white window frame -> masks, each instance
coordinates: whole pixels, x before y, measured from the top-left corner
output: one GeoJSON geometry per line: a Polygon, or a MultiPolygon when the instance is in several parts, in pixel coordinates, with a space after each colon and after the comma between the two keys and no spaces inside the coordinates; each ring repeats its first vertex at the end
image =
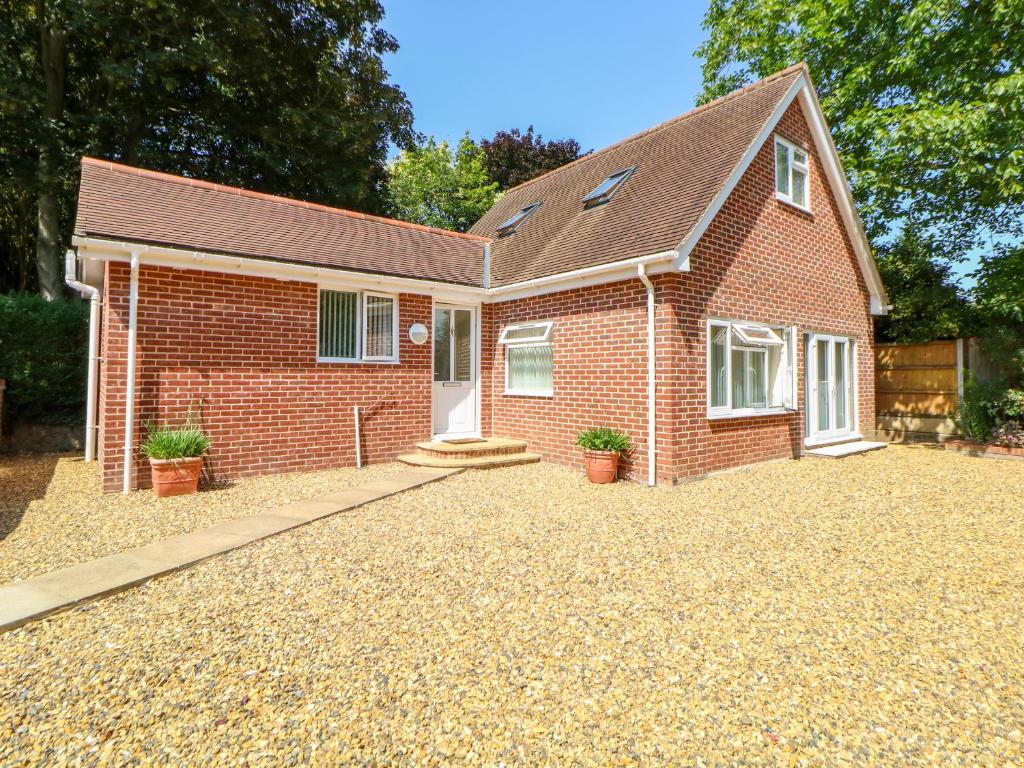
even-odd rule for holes
{"type": "Polygon", "coordinates": [[[810,156],[809,150],[792,142],[776,134],[774,138],[773,162],[776,166],[773,182],[777,199],[806,212],[811,213],[811,196],[809,166],[810,156]],[[788,192],[783,192],[778,189],[778,150],[780,146],[786,149],[787,163],[787,170],[788,192]],[[804,187],[806,201],[802,204],[793,199],[793,172],[795,167],[804,174],[805,182],[804,187]],[[796,151],[802,152],[807,159],[804,163],[797,162],[795,156],[796,151]]]}
{"type": "Polygon", "coordinates": [[[397,294],[372,291],[349,290],[335,286],[318,286],[317,295],[317,312],[316,321],[317,337],[316,341],[317,363],[398,363],[400,345],[398,336],[399,322],[399,298],[397,294]],[[358,309],[356,315],[358,327],[356,332],[357,348],[357,356],[353,358],[320,356],[320,328],[321,296],[324,291],[343,293],[353,293],[357,295],[358,309]],[[392,299],[394,309],[392,319],[392,354],[387,356],[368,356],[364,354],[366,347],[366,330],[367,296],[373,296],[392,299]]]}
{"type": "Polygon", "coordinates": [[[554,368],[552,358],[552,387],[544,390],[528,390],[511,388],[509,384],[510,366],[508,350],[515,348],[546,347],[553,348],[552,338],[553,326],[553,321],[543,321],[539,322],[512,324],[505,327],[499,337],[498,343],[506,347],[506,352],[504,356],[504,395],[539,397],[553,397],[554,368]],[[507,338],[511,332],[526,329],[537,329],[535,335],[511,340],[507,338]]]}
{"type": "Polygon", "coordinates": [[[716,419],[776,415],[797,412],[797,367],[796,350],[797,328],[774,324],[718,318],[707,318],[705,333],[706,383],[707,419],[716,419]],[[783,384],[783,406],[733,408],[733,386],[732,353],[734,349],[739,350],[765,352],[765,390],[767,401],[771,402],[775,389],[769,369],[770,359],[767,354],[770,347],[780,347],[780,364],[787,369],[784,373],[787,377],[783,384]],[[712,406],[712,391],[713,373],[711,367],[711,350],[713,330],[717,327],[725,327],[725,384],[726,404],[722,406],[712,406]],[[745,327],[770,330],[777,341],[760,341],[733,345],[733,332],[742,340],[750,338],[742,332],[745,327]]]}

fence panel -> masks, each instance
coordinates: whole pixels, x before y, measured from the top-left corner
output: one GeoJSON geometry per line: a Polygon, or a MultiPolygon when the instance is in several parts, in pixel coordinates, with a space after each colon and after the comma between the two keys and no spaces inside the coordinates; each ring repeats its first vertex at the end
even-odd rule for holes
{"type": "Polygon", "coordinates": [[[880,435],[897,442],[919,440],[940,442],[958,434],[952,418],[962,389],[964,362],[964,345],[962,340],[947,340],[916,344],[876,344],[876,429],[880,435]]]}

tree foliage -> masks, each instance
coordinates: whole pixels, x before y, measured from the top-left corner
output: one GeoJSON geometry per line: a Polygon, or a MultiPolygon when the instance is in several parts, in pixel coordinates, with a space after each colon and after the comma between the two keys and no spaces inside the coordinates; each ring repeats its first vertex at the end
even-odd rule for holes
{"type": "Polygon", "coordinates": [[[403,220],[458,231],[465,231],[492,206],[498,194],[498,185],[490,179],[485,169],[483,151],[467,134],[461,138],[454,153],[445,140],[438,144],[433,137],[402,152],[389,166],[389,188],[393,216],[403,220]]]}
{"type": "Polygon", "coordinates": [[[879,340],[894,342],[917,343],[939,338],[957,338],[965,333],[971,322],[971,307],[967,297],[957,284],[948,260],[936,256],[937,244],[917,231],[905,231],[894,241],[883,244],[876,250],[876,259],[880,274],[890,296],[892,307],[888,314],[876,319],[876,335],[879,340]]]}
{"type": "Polygon", "coordinates": [[[0,28],[0,255],[0,287],[33,287],[35,276],[26,276],[26,265],[37,263],[44,293],[52,294],[56,261],[68,239],[74,207],[78,158],[88,154],[174,173],[368,211],[383,211],[386,156],[390,142],[404,147],[413,140],[411,110],[403,92],[389,81],[381,56],[397,49],[396,41],[378,26],[384,13],[377,0],[252,0],[246,3],[205,0],[165,0],[141,3],[128,0],[0,0],[4,21],[0,28]],[[54,232],[34,223],[46,214],[57,217],[54,232]],[[39,260],[30,253],[39,244],[39,260]]]}
{"type": "Polygon", "coordinates": [[[6,379],[3,422],[5,426],[20,422],[59,424],[80,423],[83,413],[87,364],[88,304],[75,300],[48,301],[36,293],[0,295],[0,379],[6,379]]]}
{"type": "Polygon", "coordinates": [[[807,61],[871,237],[887,234],[895,222],[935,233],[963,254],[985,233],[1019,232],[1024,207],[1024,0],[713,0],[703,22],[709,36],[698,52],[703,60],[704,89],[701,99],[707,100],[801,60],[807,61]]]}
{"type": "Polygon", "coordinates": [[[541,135],[534,135],[534,129],[531,124],[525,133],[516,128],[496,132],[492,138],[481,140],[480,144],[485,157],[485,165],[490,178],[497,182],[499,189],[505,191],[589,153],[583,153],[579,144],[574,138],[544,141],[541,135]]]}

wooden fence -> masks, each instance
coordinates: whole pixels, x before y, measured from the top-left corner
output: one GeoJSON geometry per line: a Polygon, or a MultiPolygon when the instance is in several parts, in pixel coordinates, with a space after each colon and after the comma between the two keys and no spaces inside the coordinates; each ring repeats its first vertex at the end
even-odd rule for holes
{"type": "Polygon", "coordinates": [[[897,442],[919,440],[941,442],[958,434],[952,417],[962,392],[969,345],[965,339],[916,344],[877,344],[875,348],[876,364],[876,429],[879,435],[897,442]]]}

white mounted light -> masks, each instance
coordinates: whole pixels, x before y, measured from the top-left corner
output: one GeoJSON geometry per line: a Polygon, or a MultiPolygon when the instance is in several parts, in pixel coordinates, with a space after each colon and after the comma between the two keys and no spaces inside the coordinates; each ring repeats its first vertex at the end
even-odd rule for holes
{"type": "Polygon", "coordinates": [[[426,342],[429,336],[428,328],[423,323],[415,323],[410,326],[408,333],[410,340],[415,344],[420,345],[426,342]]]}

